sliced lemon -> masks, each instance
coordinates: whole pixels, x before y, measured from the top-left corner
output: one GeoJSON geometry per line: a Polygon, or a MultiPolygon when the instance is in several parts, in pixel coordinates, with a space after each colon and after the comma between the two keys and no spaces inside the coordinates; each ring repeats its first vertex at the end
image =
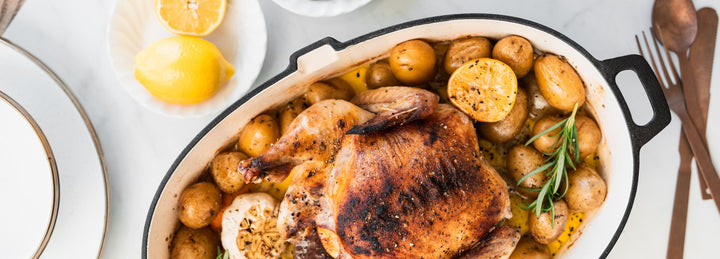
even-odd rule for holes
{"type": "Polygon", "coordinates": [[[156,0],[156,15],[165,28],[171,32],[180,35],[203,37],[208,35],[214,31],[221,23],[224,17],[227,4],[226,0],[156,0]]]}
{"type": "Polygon", "coordinates": [[[454,105],[477,121],[486,122],[495,122],[505,118],[512,108],[516,99],[517,91],[517,79],[511,67],[501,61],[489,58],[481,58],[466,62],[453,72],[448,82],[448,95],[450,100],[454,105]]]}

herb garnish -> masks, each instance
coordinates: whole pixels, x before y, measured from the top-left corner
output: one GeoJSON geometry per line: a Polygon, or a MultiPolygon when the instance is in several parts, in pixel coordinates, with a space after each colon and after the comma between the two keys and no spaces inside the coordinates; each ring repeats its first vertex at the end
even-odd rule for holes
{"type": "Polygon", "coordinates": [[[216,259],[229,259],[230,257],[230,255],[228,251],[227,250],[223,251],[218,245],[217,247],[217,251],[218,255],[217,255],[216,259]]]}
{"type": "Polygon", "coordinates": [[[575,123],[575,116],[579,105],[576,103],[570,116],[547,129],[539,133],[526,142],[525,146],[529,145],[538,138],[555,130],[561,128],[560,132],[550,137],[557,137],[556,142],[552,145],[553,152],[544,154],[550,156],[545,160],[545,164],[533,170],[518,181],[517,186],[531,176],[548,170],[545,174],[548,180],[540,189],[526,189],[532,191],[539,192],[536,200],[531,203],[525,203],[524,209],[535,210],[536,217],[540,218],[541,213],[551,211],[553,229],[555,214],[554,202],[560,199],[565,195],[568,188],[568,166],[575,170],[580,160],[579,153],[579,148],[577,138],[577,129],[575,123]],[[565,184],[560,188],[564,179],[565,184]]]}

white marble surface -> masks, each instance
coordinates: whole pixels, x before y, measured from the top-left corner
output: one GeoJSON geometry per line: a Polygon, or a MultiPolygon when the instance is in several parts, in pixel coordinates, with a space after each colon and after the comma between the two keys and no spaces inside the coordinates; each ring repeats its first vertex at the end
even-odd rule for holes
{"type": "MultiPolygon", "coordinates": [[[[117,81],[108,59],[106,39],[106,27],[115,1],[79,0],[64,1],[28,0],[4,36],[35,54],[56,72],[73,90],[88,111],[101,139],[109,172],[111,199],[110,225],[103,256],[109,258],[134,258],[140,256],[142,233],[148,207],[161,179],[172,162],[192,137],[215,116],[192,119],[175,119],[152,113],[134,102],[117,81]]],[[[255,86],[284,69],[292,52],[322,37],[331,36],[341,41],[394,24],[428,16],[467,12],[495,13],[515,16],[535,21],[559,31],[579,43],[599,60],[637,52],[633,36],[650,25],[651,0],[615,0],[575,1],[571,0],[533,1],[510,0],[492,1],[377,0],[351,13],[331,18],[309,18],[299,16],[282,9],[268,0],[260,0],[268,26],[268,43],[267,58],[255,86]]],[[[680,132],[678,118],[674,116],[669,127],[644,147],[642,151],[638,192],[630,219],[611,256],[615,258],[662,258],[665,254],[678,163],[677,144],[680,132]]],[[[693,173],[685,254],[687,258],[716,258],[720,249],[720,217],[712,202],[700,200],[696,177],[693,173]]],[[[648,103],[636,84],[631,80],[620,80],[637,118],[649,118],[648,103]]],[[[709,121],[710,132],[720,126],[719,102],[716,97],[711,103],[709,121]]],[[[711,133],[708,137],[715,162],[720,160],[720,136],[711,133]]],[[[720,2],[709,0],[697,0],[696,7],[711,6],[720,10],[720,2]]],[[[717,62],[712,76],[717,80],[720,76],[720,66],[717,62]]],[[[715,96],[720,95],[718,86],[711,90],[715,96]]],[[[716,60],[720,60],[720,51],[716,51],[716,60]]]]}

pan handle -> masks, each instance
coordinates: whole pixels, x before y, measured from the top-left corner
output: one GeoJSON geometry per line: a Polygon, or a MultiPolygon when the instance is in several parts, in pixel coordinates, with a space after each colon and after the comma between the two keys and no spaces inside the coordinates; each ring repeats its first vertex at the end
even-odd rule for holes
{"type": "Polygon", "coordinates": [[[610,85],[623,111],[630,133],[633,145],[638,149],[654,137],[668,125],[671,119],[670,111],[661,87],[653,71],[645,59],[639,55],[633,54],[605,60],[600,62],[600,68],[605,78],[610,85]],[[654,114],[650,121],[643,125],[639,125],[634,122],[631,115],[626,101],[618,87],[615,79],[617,74],[626,70],[630,70],[636,73],[641,82],[650,102],[654,114]]]}

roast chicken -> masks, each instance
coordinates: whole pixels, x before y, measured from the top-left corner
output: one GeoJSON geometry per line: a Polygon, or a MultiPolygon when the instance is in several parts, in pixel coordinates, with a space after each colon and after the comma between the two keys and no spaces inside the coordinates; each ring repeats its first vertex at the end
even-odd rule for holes
{"type": "Polygon", "coordinates": [[[263,179],[279,181],[291,176],[291,183],[280,207],[278,226],[282,236],[295,245],[294,257],[299,258],[448,258],[493,253],[493,243],[512,244],[511,251],[520,235],[501,227],[495,236],[490,233],[502,220],[511,216],[509,198],[506,183],[486,161],[479,150],[475,130],[470,118],[449,104],[438,104],[438,96],[422,89],[406,87],[385,87],[360,93],[350,102],[339,100],[324,100],[303,111],[291,124],[287,133],[262,155],[241,162],[239,169],[248,182],[258,182],[263,179]]]}

